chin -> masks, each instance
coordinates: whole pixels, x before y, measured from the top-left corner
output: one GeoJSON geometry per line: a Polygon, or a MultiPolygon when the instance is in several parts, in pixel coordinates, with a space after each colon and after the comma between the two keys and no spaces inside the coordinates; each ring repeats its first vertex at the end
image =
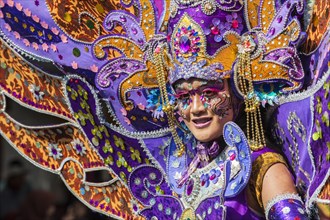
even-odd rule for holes
{"type": "Polygon", "coordinates": [[[213,131],[202,131],[196,130],[198,131],[194,131],[193,134],[196,139],[201,142],[208,142],[213,141],[217,139],[221,136],[222,132],[222,131],[217,130],[219,131],[215,133],[213,129],[213,131]]]}

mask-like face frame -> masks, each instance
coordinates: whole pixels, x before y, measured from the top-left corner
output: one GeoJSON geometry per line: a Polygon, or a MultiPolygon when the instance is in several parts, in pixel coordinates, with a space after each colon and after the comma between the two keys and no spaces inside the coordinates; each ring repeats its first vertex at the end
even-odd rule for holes
{"type": "Polygon", "coordinates": [[[187,127],[192,132],[196,139],[202,142],[207,142],[218,138],[222,134],[223,126],[226,122],[233,120],[233,109],[231,97],[227,80],[208,81],[195,78],[182,81],[176,84],[175,87],[177,101],[179,113],[187,127]]]}

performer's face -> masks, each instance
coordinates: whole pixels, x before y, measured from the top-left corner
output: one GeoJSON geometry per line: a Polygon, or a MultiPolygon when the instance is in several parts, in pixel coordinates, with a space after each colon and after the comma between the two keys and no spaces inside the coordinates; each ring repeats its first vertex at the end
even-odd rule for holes
{"type": "Polygon", "coordinates": [[[184,122],[196,139],[202,142],[208,142],[214,140],[222,135],[224,123],[233,120],[233,111],[228,82],[227,80],[213,81],[208,81],[194,78],[189,80],[178,83],[175,87],[176,97],[178,101],[179,113],[183,119],[184,122]]]}

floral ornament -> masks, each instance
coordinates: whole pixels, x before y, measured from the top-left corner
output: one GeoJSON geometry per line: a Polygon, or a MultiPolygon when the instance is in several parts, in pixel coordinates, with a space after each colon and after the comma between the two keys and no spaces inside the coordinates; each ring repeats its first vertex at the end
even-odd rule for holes
{"type": "Polygon", "coordinates": [[[132,208],[134,214],[138,215],[140,211],[140,209],[138,205],[138,202],[136,200],[132,199],[131,201],[130,199],[130,204],[132,208]]]}
{"type": "Polygon", "coordinates": [[[250,35],[246,35],[242,37],[241,36],[241,40],[240,44],[237,45],[238,49],[238,52],[241,54],[249,52],[251,52],[256,48],[256,44],[252,37],[250,35]]]}
{"type": "MultiPolygon", "coordinates": [[[[146,109],[152,112],[152,117],[155,118],[159,119],[160,117],[164,117],[164,115],[161,97],[159,89],[152,89],[151,91],[150,89],[148,96],[147,95],[147,100],[148,106],[147,104],[146,109]]],[[[167,91],[169,92],[169,102],[172,106],[175,102],[175,98],[172,92],[171,88],[167,87],[167,91]]]]}
{"type": "Polygon", "coordinates": [[[104,153],[109,153],[107,152],[113,153],[113,147],[111,145],[109,140],[106,140],[105,143],[105,147],[104,145],[102,149],[104,153]]]}
{"type": "Polygon", "coordinates": [[[281,88],[275,84],[262,84],[264,85],[256,86],[255,88],[255,92],[258,98],[261,102],[262,106],[265,107],[266,103],[267,103],[272,106],[275,104],[279,104],[278,96],[281,94],[281,88]]]}
{"type": "Polygon", "coordinates": [[[131,159],[135,161],[136,159],[140,164],[142,160],[141,161],[140,152],[139,151],[131,147],[130,146],[131,158],[131,159]]]}
{"type": "Polygon", "coordinates": [[[57,144],[52,144],[50,142],[47,148],[49,152],[49,156],[54,158],[55,160],[60,159],[61,159],[62,155],[63,156],[61,152],[62,150],[63,149],[59,148],[57,144]]]}
{"type": "Polygon", "coordinates": [[[115,145],[119,148],[122,148],[120,149],[125,150],[125,146],[123,141],[122,138],[118,137],[115,135],[113,135],[114,141],[115,141],[115,145]]]}
{"type": "Polygon", "coordinates": [[[109,165],[113,165],[114,163],[113,157],[110,155],[105,159],[105,164],[109,165]]]}
{"type": "Polygon", "coordinates": [[[194,55],[192,56],[197,56],[197,54],[200,50],[199,46],[201,45],[200,40],[200,38],[198,32],[194,30],[191,26],[186,27],[182,26],[184,27],[178,28],[175,39],[174,40],[174,51],[177,57],[181,57],[185,55],[189,56],[194,55]]]}
{"type": "Polygon", "coordinates": [[[131,121],[130,121],[128,117],[127,119],[127,110],[125,108],[121,108],[120,110],[122,115],[124,116],[124,121],[128,124],[126,125],[131,125],[131,121]]]}
{"type": "Polygon", "coordinates": [[[238,16],[238,14],[234,12],[234,13],[230,14],[232,15],[227,15],[226,17],[226,21],[225,26],[227,29],[228,30],[232,30],[239,33],[243,30],[242,18],[238,16]]]}
{"type": "Polygon", "coordinates": [[[236,152],[233,150],[231,150],[228,152],[228,156],[231,161],[235,160],[236,156],[236,152]]]}
{"type": "Polygon", "coordinates": [[[218,178],[219,178],[221,173],[220,170],[216,169],[212,169],[210,172],[210,176],[209,179],[213,182],[211,183],[216,184],[218,182],[218,178]]]}
{"type": "Polygon", "coordinates": [[[202,174],[202,176],[200,178],[201,182],[201,186],[203,186],[207,188],[209,186],[210,182],[209,181],[210,179],[209,174],[202,174]]]}
{"type": "Polygon", "coordinates": [[[128,164],[124,157],[123,157],[121,152],[117,152],[118,157],[118,161],[117,159],[116,163],[118,167],[119,168],[123,166],[123,167],[127,167],[128,165],[128,164]]]}
{"type": "Polygon", "coordinates": [[[219,161],[218,166],[219,167],[222,172],[224,168],[224,161],[219,161]]]}
{"type": "Polygon", "coordinates": [[[221,22],[219,18],[215,18],[213,19],[212,20],[212,25],[204,30],[205,34],[208,35],[212,34],[214,36],[214,40],[215,42],[219,42],[224,38],[222,37],[224,33],[227,29],[223,23],[221,22]]]}
{"type": "Polygon", "coordinates": [[[32,83],[29,87],[29,89],[33,95],[36,100],[38,101],[42,100],[45,93],[41,91],[40,90],[40,86],[37,86],[33,84],[32,83]]]}
{"type": "Polygon", "coordinates": [[[86,155],[86,149],[83,143],[78,139],[74,139],[72,142],[72,145],[78,155],[83,156],[85,153],[86,155]]]}

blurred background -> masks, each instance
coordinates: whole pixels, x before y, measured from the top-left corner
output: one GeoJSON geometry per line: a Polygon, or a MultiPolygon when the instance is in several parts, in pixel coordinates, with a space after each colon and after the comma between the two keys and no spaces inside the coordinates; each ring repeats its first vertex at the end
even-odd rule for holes
{"type": "MultiPolygon", "coordinates": [[[[0,134],[0,220],[63,220],[107,220],[112,219],[101,214],[94,212],[88,208],[69,192],[59,176],[36,167],[25,159],[12,147],[8,143],[0,134]]],[[[17,103],[6,97],[6,111],[16,120],[23,124],[33,126],[55,124],[64,122],[63,120],[47,115],[34,112],[17,104],[17,103]],[[37,122],[39,124],[32,124],[37,122]]]]}

